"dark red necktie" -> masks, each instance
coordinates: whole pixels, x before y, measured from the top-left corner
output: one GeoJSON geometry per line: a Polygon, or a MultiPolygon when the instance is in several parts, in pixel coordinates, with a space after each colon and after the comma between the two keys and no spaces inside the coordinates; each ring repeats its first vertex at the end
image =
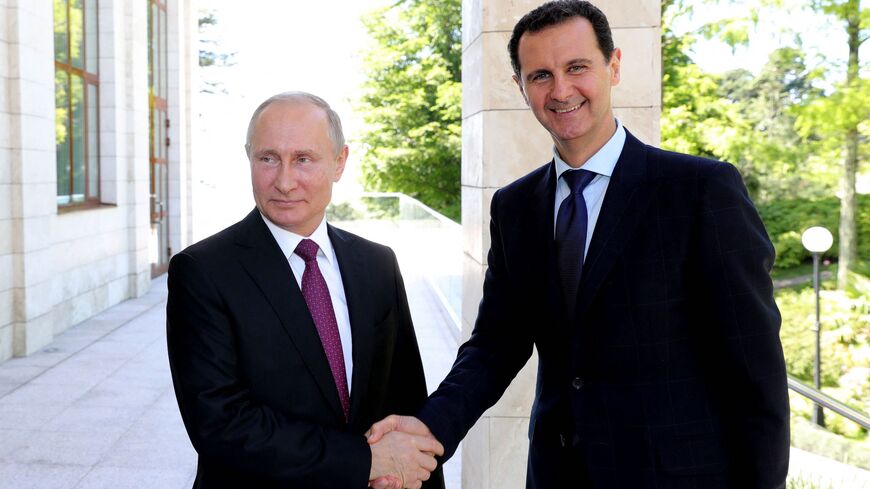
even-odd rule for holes
{"type": "Polygon", "coordinates": [[[316,258],[319,247],[315,242],[309,239],[303,239],[296,248],[295,253],[305,261],[305,268],[302,279],[302,292],[310,313],[315,324],[327,358],[343,409],[345,420],[349,420],[350,401],[342,346],[335,314],[327,285],[319,268],[316,258]]]}
{"type": "Polygon", "coordinates": [[[583,266],[588,222],[588,217],[586,203],[582,194],[583,190],[591,181],[595,177],[596,173],[586,170],[571,170],[563,172],[562,177],[566,182],[571,190],[571,194],[562,201],[557,216],[555,238],[558,270],[561,282],[563,294],[563,301],[568,317],[572,319],[583,266]]]}

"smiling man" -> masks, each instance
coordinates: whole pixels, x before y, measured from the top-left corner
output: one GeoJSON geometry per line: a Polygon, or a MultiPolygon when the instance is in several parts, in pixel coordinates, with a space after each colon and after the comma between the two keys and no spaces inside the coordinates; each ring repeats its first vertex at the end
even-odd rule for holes
{"type": "MultiPolygon", "coordinates": [[[[517,22],[508,46],[518,90],[554,143],[553,160],[494,193],[491,205],[491,245],[478,316],[469,340],[461,346],[452,370],[415,417],[391,416],[372,427],[370,443],[393,430],[436,436],[449,458],[472,425],[502,394],[536,348],[539,360],[535,399],[530,416],[527,488],[618,489],[784,489],[789,450],[789,412],[784,363],[779,337],[780,315],[774,302],[769,274],[774,250],[737,170],[729,164],[661,150],[638,141],[612,114],[611,89],[620,82],[621,51],[614,45],[606,16],[588,1],[566,0],[545,3],[517,22]]],[[[375,487],[388,487],[389,480],[376,481],[375,487]]]]}
{"type": "Polygon", "coordinates": [[[334,184],[343,173],[348,153],[338,115],[321,98],[297,91],[273,96],[258,107],[250,120],[246,145],[256,208],[239,223],[182,251],[170,261],[167,330],[170,366],[181,415],[199,459],[194,488],[335,488],[364,489],[370,480],[386,475],[410,488],[444,488],[434,456],[443,453],[440,444],[429,437],[403,434],[369,445],[362,433],[375,421],[393,412],[414,413],[426,398],[426,384],[401,275],[392,250],[329,225],[324,217],[334,184]]]}

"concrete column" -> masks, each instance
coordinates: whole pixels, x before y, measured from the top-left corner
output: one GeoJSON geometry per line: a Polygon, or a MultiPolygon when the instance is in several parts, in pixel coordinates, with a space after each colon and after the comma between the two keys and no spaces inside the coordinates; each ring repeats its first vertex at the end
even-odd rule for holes
{"type": "MultiPolygon", "coordinates": [[[[5,8],[6,72],[5,88],[0,118],[4,119],[5,147],[0,150],[8,160],[2,166],[8,168],[8,174],[0,176],[7,181],[9,232],[3,244],[11,254],[12,308],[12,332],[11,353],[18,356],[29,354],[53,339],[51,270],[53,258],[50,239],[50,223],[56,211],[56,173],[54,127],[53,11],[51,3],[20,0],[8,0],[5,8]]],[[[9,318],[0,318],[0,359],[8,357],[10,353],[8,329],[1,325],[9,318]]]]}
{"type": "MultiPolygon", "coordinates": [[[[0,66],[0,361],[12,356],[13,321],[14,313],[14,283],[13,279],[14,259],[12,243],[13,219],[12,205],[11,138],[11,127],[12,117],[9,98],[9,80],[11,76],[11,62],[2,62],[0,66]]],[[[10,18],[12,10],[7,4],[7,0],[0,0],[0,59],[9,60],[10,31],[12,23],[10,18]]]]}
{"type": "Polygon", "coordinates": [[[126,5],[126,12],[123,18],[125,38],[128,59],[124,67],[127,83],[125,110],[127,131],[120,136],[126,139],[130,152],[124,169],[126,173],[127,199],[126,203],[129,207],[129,238],[132,245],[127,259],[131,273],[129,277],[129,289],[133,297],[141,296],[150,289],[150,262],[149,255],[150,215],[149,110],[147,94],[148,90],[148,2],[117,2],[126,5]]]}
{"type": "MultiPolygon", "coordinates": [[[[480,300],[489,244],[489,206],[493,193],[501,187],[552,159],[552,140],[528,109],[511,77],[512,72],[506,47],[514,25],[520,17],[543,2],[526,0],[463,0],[463,80],[462,219],[464,239],[463,303],[462,316],[463,339],[470,337],[480,300]]],[[[660,2],[655,0],[612,0],[600,5],[610,20],[616,45],[623,50],[621,83],[614,91],[615,113],[630,131],[643,141],[658,144],[661,91],[660,2]]],[[[533,357],[517,377],[501,400],[484,414],[466,438],[463,446],[462,479],[465,488],[522,488],[525,484],[528,418],[534,394],[537,358],[533,357]]]]}
{"type": "Polygon", "coordinates": [[[174,253],[180,251],[192,242],[192,187],[193,122],[196,118],[193,107],[193,95],[197,88],[195,74],[198,66],[197,27],[197,11],[192,2],[170,2],[167,7],[168,27],[168,44],[178,48],[169,50],[168,57],[169,94],[168,99],[168,115],[171,124],[168,133],[171,142],[168,153],[169,189],[169,244],[174,253]]]}

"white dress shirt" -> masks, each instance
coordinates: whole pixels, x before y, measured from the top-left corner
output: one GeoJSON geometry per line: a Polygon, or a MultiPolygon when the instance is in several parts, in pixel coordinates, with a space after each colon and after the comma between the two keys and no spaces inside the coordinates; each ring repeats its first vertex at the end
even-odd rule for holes
{"type": "MultiPolygon", "coordinates": [[[[605,145],[582,165],[581,169],[589,170],[597,174],[583,191],[583,196],[586,203],[588,216],[585,248],[583,253],[584,259],[588,250],[610,180],[614,169],[623,149],[626,137],[626,133],[620,121],[616,119],[616,128],[615,132],[605,145]]],[[[557,179],[557,185],[555,195],[554,218],[554,237],[559,208],[563,200],[569,196],[571,192],[569,185],[561,177],[564,172],[575,169],[562,160],[556,148],[553,149],[557,179]]]]}
{"type": "MultiPolygon", "coordinates": [[[[325,217],[309,238],[318,244],[317,263],[327,285],[334,310],[342,347],[347,379],[348,391],[349,395],[351,390],[353,365],[352,358],[352,340],[347,303],[338,261],[328,235],[325,217]]],[[[305,268],[305,261],[293,252],[304,237],[281,228],[273,223],[261,213],[264,221],[279,245],[283,253],[288,260],[295,279],[301,291],[302,285],[302,278],[305,268]]]]}

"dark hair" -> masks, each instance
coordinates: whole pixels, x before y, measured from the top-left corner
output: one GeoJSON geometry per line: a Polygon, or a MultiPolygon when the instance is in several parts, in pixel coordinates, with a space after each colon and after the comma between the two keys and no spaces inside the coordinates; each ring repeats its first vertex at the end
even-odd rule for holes
{"type": "Polygon", "coordinates": [[[518,56],[518,49],[520,38],[527,32],[537,32],[549,27],[557,25],[576,17],[586,18],[591,23],[595,33],[599,48],[606,59],[610,59],[614,51],[614,45],[608,20],[602,11],[587,1],[573,0],[554,0],[546,3],[534,9],[521,18],[514,27],[512,35],[508,44],[508,49],[515,76],[520,77],[520,64],[518,56]]]}

